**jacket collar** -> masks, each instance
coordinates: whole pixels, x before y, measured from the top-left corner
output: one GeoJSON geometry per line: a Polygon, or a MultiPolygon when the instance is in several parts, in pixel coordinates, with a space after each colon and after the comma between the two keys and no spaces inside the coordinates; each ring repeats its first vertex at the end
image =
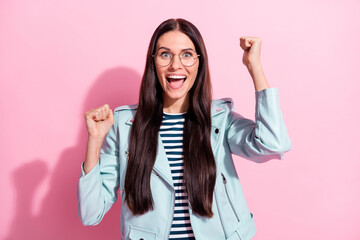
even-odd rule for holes
{"type": "MultiPolygon", "coordinates": [[[[223,98],[219,99],[216,99],[212,101],[211,110],[211,117],[213,117],[224,112],[225,112],[225,110],[223,106],[224,103],[230,103],[232,107],[232,104],[233,102],[231,98],[223,98]]],[[[118,110],[129,110],[136,111],[138,107],[138,104],[135,104],[131,105],[127,105],[121,106],[115,109],[115,111],[118,110]]],[[[133,117],[128,117],[130,118],[126,120],[126,124],[128,125],[132,125],[133,119],[133,117]]]]}

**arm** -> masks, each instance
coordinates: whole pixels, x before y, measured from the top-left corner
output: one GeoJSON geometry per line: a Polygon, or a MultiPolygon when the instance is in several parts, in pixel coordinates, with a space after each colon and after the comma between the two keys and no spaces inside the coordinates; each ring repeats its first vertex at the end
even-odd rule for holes
{"type": "Polygon", "coordinates": [[[283,118],[280,108],[277,88],[268,88],[261,91],[256,92],[255,122],[252,120],[245,118],[233,111],[230,112],[228,118],[227,139],[231,152],[242,157],[259,163],[267,161],[271,159],[283,159],[283,154],[291,149],[291,143],[283,118]]]}
{"type": "MultiPolygon", "coordinates": [[[[116,195],[119,184],[119,161],[118,144],[117,121],[117,114],[115,114],[115,122],[112,118],[111,109],[107,116],[108,116],[110,129],[106,129],[100,134],[94,134],[95,131],[89,130],[90,123],[88,124],[89,136],[85,161],[81,166],[81,176],[78,183],[77,192],[78,215],[84,225],[94,225],[98,224],[117,199],[117,195],[116,195]],[[102,140],[93,140],[95,139],[104,139],[102,140]]],[[[100,120],[102,124],[108,120],[100,120]]]]}
{"type": "Polygon", "coordinates": [[[279,103],[278,88],[270,88],[267,82],[260,63],[260,59],[261,39],[254,37],[240,37],[240,47],[244,50],[243,57],[243,63],[247,68],[252,78],[256,92],[255,122],[245,118],[231,110],[229,117],[229,127],[227,131],[227,137],[230,149],[233,153],[256,162],[264,162],[274,158],[277,159],[282,159],[285,152],[291,150],[291,144],[283,118],[279,103]]]}
{"type": "Polygon", "coordinates": [[[256,37],[241,37],[240,40],[240,45],[243,50],[244,50],[243,57],[243,63],[247,68],[252,78],[254,85],[256,91],[260,91],[264,89],[269,88],[269,86],[267,82],[260,62],[261,43],[261,39],[256,37]]]}

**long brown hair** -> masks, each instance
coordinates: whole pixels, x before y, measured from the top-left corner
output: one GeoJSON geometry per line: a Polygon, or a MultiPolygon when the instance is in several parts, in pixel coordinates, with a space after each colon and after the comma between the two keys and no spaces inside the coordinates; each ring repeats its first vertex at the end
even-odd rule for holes
{"type": "Polygon", "coordinates": [[[153,209],[153,200],[150,187],[150,177],[156,159],[158,136],[163,114],[163,104],[162,89],[156,74],[155,62],[152,56],[156,50],[156,45],[160,36],[169,31],[178,30],[185,34],[192,40],[196,51],[200,56],[197,77],[189,93],[189,106],[185,120],[183,138],[184,172],[184,182],[192,211],[200,216],[213,217],[212,202],[216,176],[216,165],[211,146],[211,103],[212,97],[207,52],[201,34],[193,24],[183,19],[169,19],[160,24],[152,36],[147,53],[146,64],[141,84],[138,107],[133,123],[130,135],[129,156],[125,180],[125,200],[134,215],[141,215],[153,209]]]}

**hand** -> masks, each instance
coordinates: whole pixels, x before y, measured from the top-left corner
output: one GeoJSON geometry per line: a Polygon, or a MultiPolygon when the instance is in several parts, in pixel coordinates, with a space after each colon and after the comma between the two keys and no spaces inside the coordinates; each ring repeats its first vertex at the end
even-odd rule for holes
{"type": "Polygon", "coordinates": [[[87,128],[89,136],[89,138],[103,139],[109,131],[112,126],[114,122],[114,120],[113,113],[108,104],[99,107],[95,109],[91,109],[90,111],[86,112],[84,116],[85,118],[87,128]]]}
{"type": "Polygon", "coordinates": [[[251,68],[251,67],[256,65],[260,65],[260,61],[261,43],[261,39],[257,37],[241,37],[240,40],[240,45],[243,50],[244,50],[242,62],[247,68],[251,68]]]}

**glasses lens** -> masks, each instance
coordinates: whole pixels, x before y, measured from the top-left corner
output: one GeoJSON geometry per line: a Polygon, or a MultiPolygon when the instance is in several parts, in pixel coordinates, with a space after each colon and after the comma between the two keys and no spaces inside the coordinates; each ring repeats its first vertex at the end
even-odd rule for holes
{"type": "Polygon", "coordinates": [[[195,64],[196,62],[196,56],[197,56],[195,52],[190,50],[186,50],[188,51],[184,51],[180,53],[180,57],[181,61],[184,66],[191,66],[195,64]]]}
{"type": "Polygon", "coordinates": [[[164,51],[161,51],[157,52],[155,56],[155,60],[156,64],[160,65],[161,66],[168,66],[166,65],[170,64],[172,58],[172,54],[168,52],[164,51]]]}

